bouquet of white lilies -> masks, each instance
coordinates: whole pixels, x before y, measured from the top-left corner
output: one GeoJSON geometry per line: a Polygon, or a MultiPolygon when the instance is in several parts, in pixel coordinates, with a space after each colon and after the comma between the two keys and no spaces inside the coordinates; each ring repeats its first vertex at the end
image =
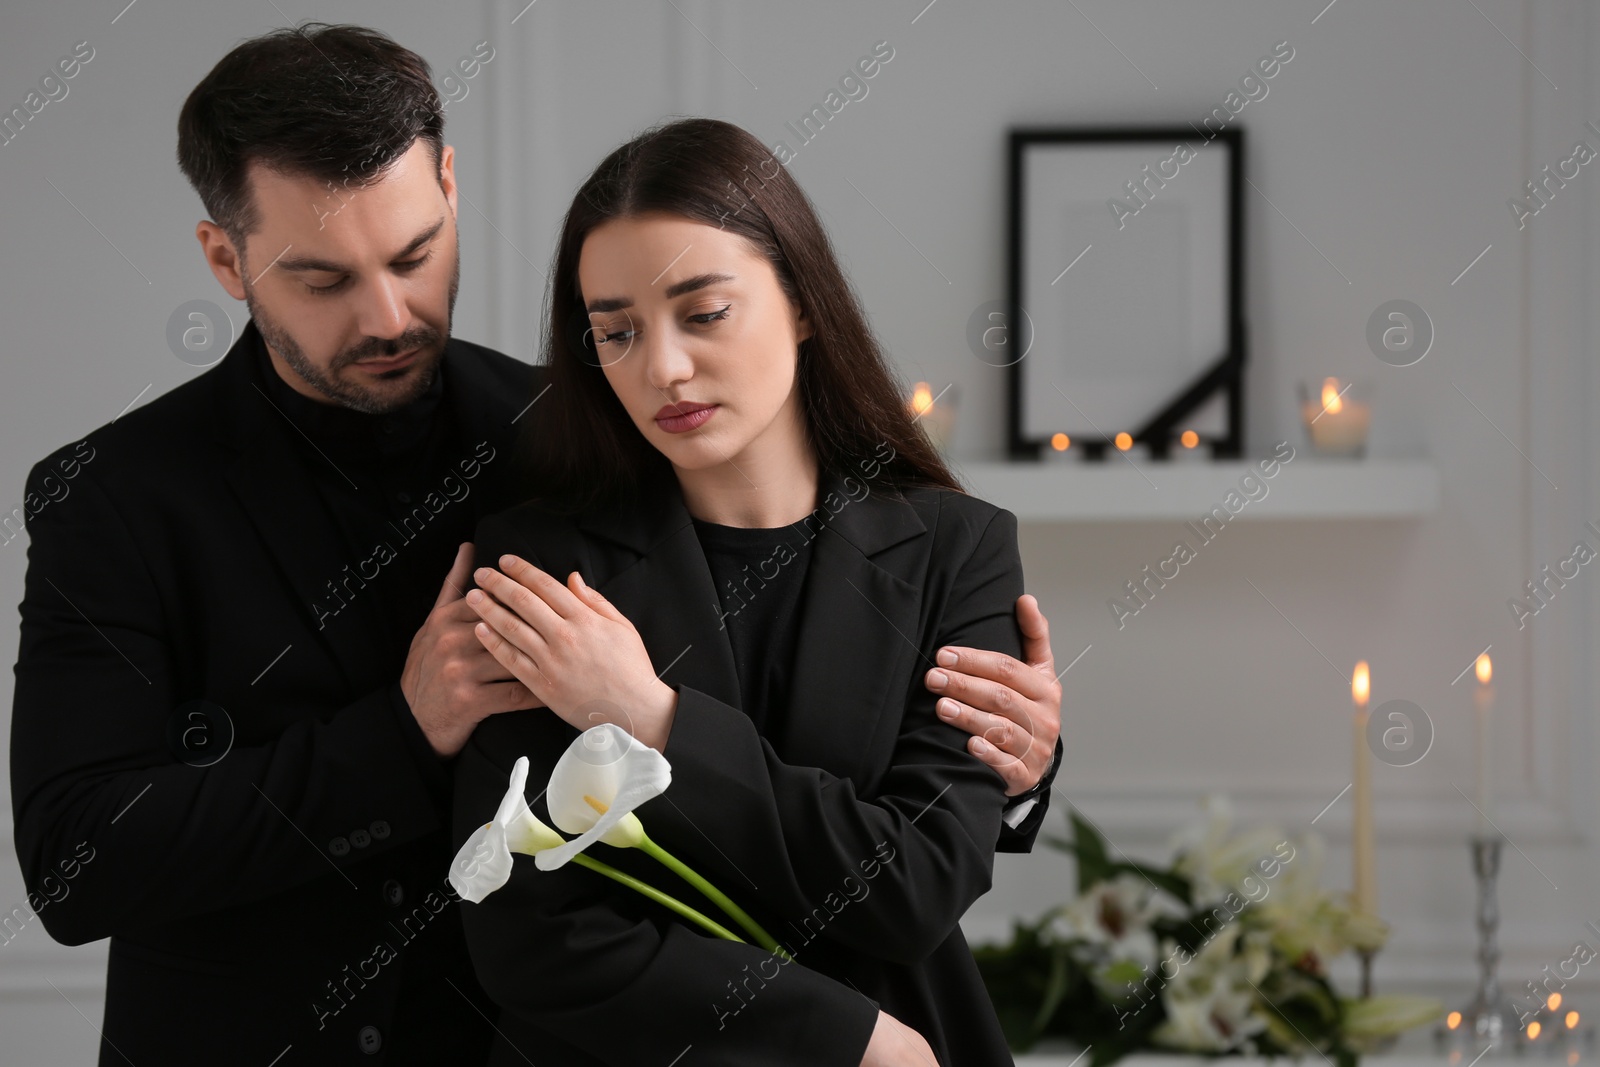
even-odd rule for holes
{"type": "Polygon", "coordinates": [[[1046,1036],[1063,1037],[1091,1049],[1090,1067],[1104,1067],[1130,1052],[1146,1050],[1212,1054],[1301,1055],[1314,1050],[1344,1067],[1402,1030],[1430,1022],[1444,1010],[1437,1000],[1405,996],[1341,998],[1330,983],[1326,963],[1347,949],[1379,949],[1389,932],[1382,921],[1354,910],[1346,897],[1320,888],[1322,845],[1315,833],[1294,839],[1271,827],[1235,832],[1226,799],[1208,799],[1206,821],[1174,836],[1175,860],[1165,869],[1112,857],[1106,841],[1080,814],[1072,813],[1074,839],[1048,841],[1077,858],[1078,895],[1032,923],[1018,922],[1010,943],[977,947],[975,954],[1013,1049],[1027,1049],[1046,1036]]]}

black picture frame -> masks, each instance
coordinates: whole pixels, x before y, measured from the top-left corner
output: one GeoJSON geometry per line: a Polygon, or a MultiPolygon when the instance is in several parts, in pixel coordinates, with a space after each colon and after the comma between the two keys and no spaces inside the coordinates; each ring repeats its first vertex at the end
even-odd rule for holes
{"type": "MultiPolygon", "coordinates": [[[[1226,248],[1226,283],[1222,323],[1225,340],[1221,349],[1186,385],[1151,405],[1154,412],[1130,431],[1135,443],[1146,445],[1153,458],[1164,459],[1187,418],[1219,392],[1225,405],[1223,432],[1203,439],[1213,458],[1238,458],[1244,451],[1244,371],[1247,355],[1247,330],[1243,312],[1243,205],[1244,131],[1239,127],[1202,134],[1192,127],[1153,125],[1118,127],[1016,127],[1008,132],[1008,181],[1007,320],[1014,338],[1022,330],[1024,356],[1009,363],[1008,452],[1012,460],[1038,460],[1048,445],[1048,438],[1031,435],[1024,424],[1024,396],[1029,386],[1027,348],[1037,340],[1025,311],[1029,288],[1024,273],[1030,229],[1027,177],[1028,153],[1037,146],[1127,147],[1148,143],[1152,163],[1185,144],[1194,155],[1219,150],[1227,155],[1222,187],[1226,220],[1222,227],[1226,248]]],[[[1114,446],[1110,429],[1104,433],[1073,437],[1090,459],[1100,459],[1114,446]]],[[[1128,190],[1106,189],[1108,204],[1113,194],[1133,196],[1131,181],[1128,190]]]]}

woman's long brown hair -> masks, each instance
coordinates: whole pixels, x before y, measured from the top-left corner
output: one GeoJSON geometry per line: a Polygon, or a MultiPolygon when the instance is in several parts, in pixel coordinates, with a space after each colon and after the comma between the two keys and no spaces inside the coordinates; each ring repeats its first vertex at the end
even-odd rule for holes
{"type": "Polygon", "coordinates": [[[591,326],[578,286],[579,255],[588,233],[611,219],[663,212],[724,229],[745,238],[774,268],[781,289],[809,316],[814,334],[798,346],[797,373],[802,410],[820,471],[846,475],[876,455],[882,466],[874,480],[894,489],[919,485],[963,490],[915,419],[839,265],[827,235],[803,191],[759,141],[744,129],[724,121],[698,118],[671,122],[646,131],[608,155],[579,189],[566,216],[557,251],[542,342],[550,387],[529,411],[517,445],[518,484],[560,511],[578,511],[625,497],[657,479],[675,476],[669,461],[637,430],[584,340],[591,326]],[[881,462],[883,445],[892,449],[892,460],[881,462]]]}

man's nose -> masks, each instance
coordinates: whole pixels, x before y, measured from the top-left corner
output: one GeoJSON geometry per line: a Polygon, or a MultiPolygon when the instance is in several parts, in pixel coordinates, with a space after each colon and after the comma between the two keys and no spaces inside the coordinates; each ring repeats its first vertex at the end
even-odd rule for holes
{"type": "Polygon", "coordinates": [[[410,320],[402,288],[396,279],[383,277],[374,281],[363,295],[359,310],[358,328],[367,336],[386,338],[396,338],[404,332],[410,320]]]}

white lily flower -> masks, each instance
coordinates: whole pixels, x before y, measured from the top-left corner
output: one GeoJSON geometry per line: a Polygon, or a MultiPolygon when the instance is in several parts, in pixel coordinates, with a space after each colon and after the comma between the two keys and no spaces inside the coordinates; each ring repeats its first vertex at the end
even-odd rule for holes
{"type": "Polygon", "coordinates": [[[1179,854],[1173,865],[1174,871],[1190,879],[1195,907],[1203,909],[1225,900],[1230,892],[1245,896],[1241,887],[1248,876],[1260,881],[1259,862],[1274,855],[1276,845],[1288,837],[1279,827],[1265,826],[1234,832],[1234,809],[1226,794],[1210,794],[1203,800],[1204,822],[1188,826],[1173,835],[1172,846],[1179,854]]]}
{"type": "Polygon", "coordinates": [[[476,830],[458,852],[451,865],[448,881],[463,899],[477,903],[506,884],[512,871],[513,852],[536,856],[563,843],[563,838],[533,815],[523,794],[530,764],[526,756],[515,761],[508,788],[492,821],[476,830]]]}
{"type": "MultiPolygon", "coordinates": [[[[1165,1047],[1201,1052],[1223,1052],[1237,1049],[1267,1029],[1267,1022],[1258,1007],[1254,983],[1263,978],[1271,959],[1267,956],[1264,933],[1246,933],[1237,922],[1220,929],[1162,990],[1161,994],[1167,1017],[1152,1033],[1152,1042],[1165,1047]],[[1236,955],[1235,949],[1242,936],[1245,940],[1245,952],[1236,955]]],[[[1175,946],[1169,940],[1164,946],[1169,955],[1175,946]]]]}
{"type": "Polygon", "coordinates": [[[1158,918],[1182,916],[1177,902],[1134,873],[1123,872],[1108,881],[1099,881],[1057,912],[1050,922],[1051,933],[1063,941],[1074,941],[1083,946],[1081,957],[1086,959],[1110,1001],[1125,996],[1126,965],[1133,965],[1134,974],[1147,974],[1155,968],[1155,934],[1150,933],[1150,923],[1158,918]]]}
{"type": "Polygon", "coordinates": [[[552,771],[546,798],[552,821],[564,832],[579,835],[558,846],[539,852],[535,861],[541,870],[556,870],[598,840],[617,847],[635,847],[648,840],[634,810],[667,789],[671,781],[670,764],[660,752],[638,741],[622,728],[608,722],[585,731],[569,746],[552,771]]]}

